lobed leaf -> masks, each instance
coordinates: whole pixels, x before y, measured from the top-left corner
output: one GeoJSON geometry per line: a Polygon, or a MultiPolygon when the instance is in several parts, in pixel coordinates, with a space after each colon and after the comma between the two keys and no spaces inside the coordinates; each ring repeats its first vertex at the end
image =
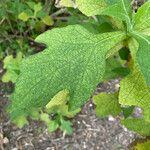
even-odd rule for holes
{"type": "Polygon", "coordinates": [[[16,84],[15,92],[11,98],[11,104],[9,109],[12,119],[19,115],[24,114],[28,114],[32,108],[36,108],[45,106],[49,101],[55,95],[60,91],[64,89],[69,90],[70,97],[69,106],[72,111],[84,104],[88,99],[93,92],[99,82],[101,82],[105,71],[105,58],[108,51],[118,43],[126,38],[125,33],[121,32],[114,32],[99,34],[95,34],[89,31],[83,27],[79,25],[74,25],[63,28],[48,31],[41,35],[35,40],[38,42],[45,43],[48,47],[42,52],[30,57],[24,61],[21,67],[21,73],[19,78],[16,84]]]}

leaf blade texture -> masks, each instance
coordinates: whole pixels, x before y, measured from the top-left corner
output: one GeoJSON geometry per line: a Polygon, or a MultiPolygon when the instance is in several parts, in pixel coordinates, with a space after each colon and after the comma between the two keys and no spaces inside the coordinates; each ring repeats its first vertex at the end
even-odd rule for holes
{"type": "Polygon", "coordinates": [[[15,91],[11,98],[12,103],[9,108],[10,113],[12,118],[15,118],[18,114],[27,113],[33,108],[41,107],[46,105],[53,96],[64,89],[68,90],[70,95],[69,106],[72,111],[84,104],[93,92],[97,84],[102,80],[105,70],[105,58],[108,50],[115,46],[115,45],[127,37],[123,32],[113,32],[101,34],[94,34],[83,27],[79,25],[73,25],[64,28],[56,29],[46,32],[38,37],[36,41],[45,44],[49,47],[42,52],[30,57],[23,61],[21,68],[21,73],[16,85],[15,91]]]}
{"type": "Polygon", "coordinates": [[[149,136],[150,134],[150,123],[145,121],[144,119],[133,119],[129,118],[131,119],[125,119],[121,121],[122,124],[130,130],[134,131],[144,136],[149,136]]]}
{"type": "Polygon", "coordinates": [[[134,19],[135,25],[135,29],[141,31],[147,28],[150,28],[150,0],[149,0],[146,2],[139,8],[137,13],[135,14],[134,19]]]}
{"type": "Polygon", "coordinates": [[[119,99],[119,103],[123,105],[136,106],[140,107],[143,109],[144,113],[144,118],[146,121],[150,121],[149,109],[150,105],[149,106],[150,93],[150,89],[147,84],[145,80],[138,64],[136,58],[137,57],[136,55],[138,51],[138,45],[137,41],[136,41],[132,39],[129,43],[129,47],[131,51],[132,59],[133,57],[133,62],[131,62],[132,66],[132,72],[126,77],[121,81],[120,86],[119,99]]]}
{"type": "Polygon", "coordinates": [[[96,115],[100,117],[108,117],[106,116],[111,115],[115,117],[116,116],[121,112],[121,108],[119,103],[118,100],[118,93],[110,94],[104,92],[102,93],[101,93],[93,97],[94,104],[96,105],[96,115]]]}
{"type": "Polygon", "coordinates": [[[137,36],[135,37],[137,40],[139,44],[139,46],[137,54],[137,60],[141,70],[145,78],[145,81],[146,79],[148,85],[150,86],[150,36],[143,35],[138,33],[134,34],[137,36]]]}
{"type": "Polygon", "coordinates": [[[128,26],[132,28],[132,25],[130,17],[131,17],[132,12],[131,5],[129,0],[116,0],[112,1],[108,0],[77,0],[76,2],[77,6],[82,13],[88,16],[99,15],[106,15],[114,17],[120,19],[124,21],[128,24],[128,26]]]}

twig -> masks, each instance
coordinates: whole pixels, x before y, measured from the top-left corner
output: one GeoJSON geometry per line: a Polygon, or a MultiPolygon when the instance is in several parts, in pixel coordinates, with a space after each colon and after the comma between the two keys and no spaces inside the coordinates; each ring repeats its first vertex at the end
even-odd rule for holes
{"type": "Polygon", "coordinates": [[[0,26],[6,18],[4,17],[0,22],[0,26]]]}
{"type": "Polygon", "coordinates": [[[55,17],[63,13],[67,13],[67,9],[65,8],[63,8],[57,11],[52,14],[51,13],[51,17],[55,17]]]}
{"type": "Polygon", "coordinates": [[[53,19],[60,20],[62,20],[67,21],[68,19],[68,17],[53,17],[53,19]]]}

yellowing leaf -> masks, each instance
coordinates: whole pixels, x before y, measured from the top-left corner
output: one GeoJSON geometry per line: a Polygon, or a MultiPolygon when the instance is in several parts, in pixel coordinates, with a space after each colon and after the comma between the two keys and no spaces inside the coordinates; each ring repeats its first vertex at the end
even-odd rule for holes
{"type": "Polygon", "coordinates": [[[27,13],[23,12],[19,14],[18,17],[19,19],[25,22],[28,21],[28,20],[30,17],[27,13]]]}
{"type": "Polygon", "coordinates": [[[140,70],[136,60],[136,54],[138,49],[138,45],[136,41],[134,43],[133,39],[132,42],[129,43],[129,45],[133,59],[134,59],[133,71],[126,77],[121,81],[120,88],[119,97],[119,101],[122,105],[137,106],[141,107],[144,111],[144,116],[145,120],[150,121],[150,89],[147,84],[143,76],[143,75],[140,70]]]}
{"type": "Polygon", "coordinates": [[[46,106],[47,109],[50,109],[56,106],[60,106],[64,104],[68,101],[69,93],[69,91],[65,90],[61,90],[63,91],[58,92],[50,101],[46,106]]]}
{"type": "Polygon", "coordinates": [[[120,105],[118,101],[118,93],[111,94],[105,93],[101,93],[93,97],[94,103],[96,106],[96,115],[100,117],[107,117],[109,115],[117,116],[121,111],[121,109],[120,105]]]}
{"type": "Polygon", "coordinates": [[[75,7],[75,2],[74,4],[73,0],[61,0],[59,4],[62,6],[69,7],[75,7]]]}
{"type": "Polygon", "coordinates": [[[46,17],[42,18],[43,23],[44,23],[49,26],[52,26],[54,23],[53,18],[52,20],[51,16],[44,16],[46,17]]]}

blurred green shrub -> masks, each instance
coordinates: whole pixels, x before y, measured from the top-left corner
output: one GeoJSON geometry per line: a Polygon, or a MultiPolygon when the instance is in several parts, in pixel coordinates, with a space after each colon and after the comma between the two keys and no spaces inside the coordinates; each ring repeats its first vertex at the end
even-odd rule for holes
{"type": "Polygon", "coordinates": [[[47,27],[51,26],[55,23],[54,22],[51,16],[50,16],[53,0],[46,1],[38,0],[28,0],[30,1],[22,0],[2,0],[0,4],[0,55],[0,59],[1,59],[5,56],[10,55],[15,53],[15,54],[20,51],[25,55],[31,54],[32,50],[29,45],[29,41],[31,40],[32,41],[38,35],[42,32],[46,30],[47,27]]]}

